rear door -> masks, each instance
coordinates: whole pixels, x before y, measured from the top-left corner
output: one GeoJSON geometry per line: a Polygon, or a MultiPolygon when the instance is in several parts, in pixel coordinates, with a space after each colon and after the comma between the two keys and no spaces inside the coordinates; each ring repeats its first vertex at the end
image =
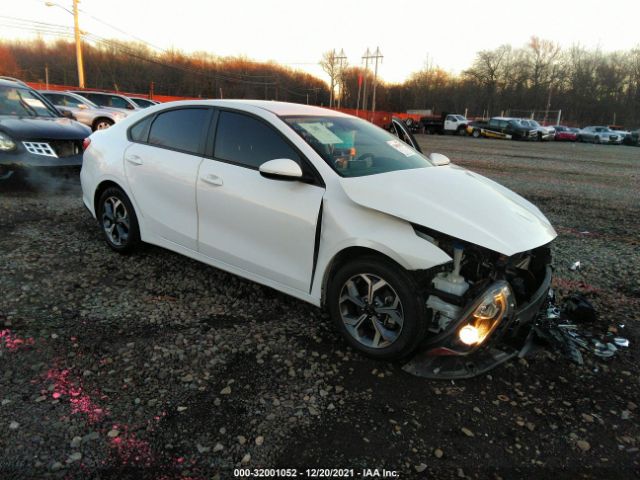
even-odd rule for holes
{"type": "Polygon", "coordinates": [[[166,240],[195,251],[197,246],[196,180],[205,146],[206,134],[210,124],[211,109],[204,107],[191,107],[166,110],[148,117],[132,127],[129,131],[131,143],[125,152],[124,159],[125,170],[130,189],[147,226],[153,233],[166,240]]]}
{"type": "Polygon", "coordinates": [[[258,169],[263,162],[279,158],[287,158],[298,162],[306,176],[313,177],[309,164],[280,131],[264,120],[243,112],[222,110],[215,121],[215,144],[212,157],[204,159],[200,168],[197,185],[197,198],[199,223],[199,249],[202,254],[236,268],[249,273],[251,277],[263,283],[274,282],[307,294],[310,290],[318,239],[316,235],[324,189],[321,179],[305,181],[285,181],[262,177],[258,169]]]}

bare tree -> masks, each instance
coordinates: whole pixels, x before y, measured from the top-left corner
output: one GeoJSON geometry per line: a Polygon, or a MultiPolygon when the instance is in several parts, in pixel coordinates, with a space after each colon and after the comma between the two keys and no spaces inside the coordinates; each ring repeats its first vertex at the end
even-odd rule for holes
{"type": "Polygon", "coordinates": [[[324,52],[321,59],[319,63],[321,67],[330,78],[330,92],[329,107],[333,107],[334,99],[334,91],[337,79],[340,73],[340,64],[336,55],[335,49],[328,51],[324,52]]]}

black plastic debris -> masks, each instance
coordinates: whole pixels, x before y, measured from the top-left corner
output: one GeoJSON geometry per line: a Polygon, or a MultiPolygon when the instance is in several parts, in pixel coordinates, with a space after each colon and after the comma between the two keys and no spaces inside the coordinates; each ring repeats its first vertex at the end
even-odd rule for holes
{"type": "Polygon", "coordinates": [[[583,296],[578,294],[574,294],[566,299],[562,307],[562,310],[565,316],[570,320],[576,323],[591,323],[595,322],[597,318],[596,311],[592,304],[583,296]]]}
{"type": "MultiPolygon", "coordinates": [[[[601,358],[608,358],[614,356],[618,350],[629,346],[629,340],[622,337],[616,337],[610,332],[604,335],[597,335],[585,328],[585,324],[593,323],[596,319],[596,312],[594,307],[587,299],[580,295],[571,295],[560,308],[556,305],[554,291],[550,290],[546,309],[542,310],[535,327],[535,332],[539,338],[545,340],[548,344],[561,352],[568,358],[580,365],[584,364],[583,352],[591,353],[601,358]]],[[[624,324],[619,326],[624,329],[624,324]]]]}

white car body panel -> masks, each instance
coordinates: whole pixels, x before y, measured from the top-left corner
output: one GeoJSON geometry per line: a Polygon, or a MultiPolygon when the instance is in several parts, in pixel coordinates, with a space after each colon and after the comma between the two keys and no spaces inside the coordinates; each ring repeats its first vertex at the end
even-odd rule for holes
{"type": "Polygon", "coordinates": [[[349,247],[365,247],[385,255],[409,270],[426,269],[452,261],[448,254],[415,233],[412,222],[508,255],[546,244],[556,236],[555,231],[536,207],[514,193],[481,176],[457,167],[432,167],[353,178],[342,178],[299,136],[278,115],[345,115],[321,108],[274,102],[221,100],[196,101],[163,103],[137,112],[107,130],[94,133],[84,159],[81,175],[84,204],[96,216],[95,193],[102,182],[111,181],[120,186],[130,198],[138,217],[142,240],[168,249],[276,289],[316,305],[321,305],[325,282],[335,256],[349,247]],[[260,116],[294,144],[315,168],[325,183],[325,187],[292,181],[273,180],[262,177],[258,171],[215,160],[130,142],[125,131],[139,119],[170,107],[194,105],[230,108],[260,116]],[[322,216],[315,269],[313,264],[318,215],[322,205],[322,216]],[[141,166],[126,160],[132,154],[141,158],[141,166]],[[204,181],[211,175],[217,176],[221,183],[204,181]]]}
{"type": "Polygon", "coordinates": [[[197,251],[198,233],[198,221],[195,192],[196,178],[203,157],[136,143],[131,143],[124,151],[124,169],[128,185],[146,225],[162,238],[197,251]]]}
{"type": "Polygon", "coordinates": [[[302,291],[309,291],[313,262],[316,227],[319,211],[325,189],[319,186],[293,181],[278,181],[265,178],[258,171],[206,158],[200,168],[197,185],[197,197],[200,239],[199,252],[207,256],[218,259],[247,271],[251,271],[302,291]]]}

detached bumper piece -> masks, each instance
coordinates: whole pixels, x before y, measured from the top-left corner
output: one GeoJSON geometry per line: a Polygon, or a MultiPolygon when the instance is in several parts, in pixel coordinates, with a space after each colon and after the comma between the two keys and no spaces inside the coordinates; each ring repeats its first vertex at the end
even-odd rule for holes
{"type": "MultiPolygon", "coordinates": [[[[446,334],[435,339],[427,345],[426,349],[418,354],[402,367],[406,372],[420,377],[436,379],[459,379],[470,378],[484,373],[509,360],[516,356],[523,356],[530,350],[534,337],[534,331],[539,313],[547,300],[551,282],[551,268],[547,267],[544,280],[526,304],[512,312],[507,309],[507,314],[496,323],[487,334],[487,341],[476,347],[463,351],[459,350],[459,343],[460,332],[467,327],[469,316],[464,314],[454,328],[447,330],[446,334]]],[[[482,295],[475,304],[482,303],[482,295]]],[[[487,292],[497,287],[493,285],[487,292]]]]}

